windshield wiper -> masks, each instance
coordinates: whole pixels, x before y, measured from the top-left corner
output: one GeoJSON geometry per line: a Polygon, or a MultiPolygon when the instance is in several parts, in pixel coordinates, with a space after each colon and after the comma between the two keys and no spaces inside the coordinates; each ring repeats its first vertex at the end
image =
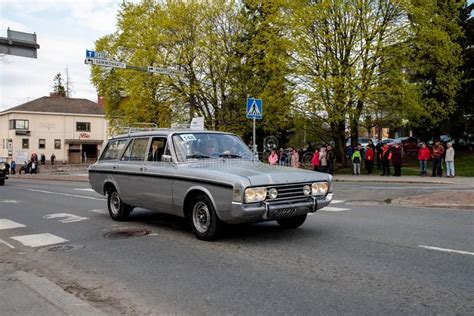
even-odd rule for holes
{"type": "Polygon", "coordinates": [[[235,154],[230,154],[231,153],[227,154],[219,154],[219,157],[222,158],[243,158],[239,155],[235,154]]]}
{"type": "Polygon", "coordinates": [[[192,154],[194,155],[190,155],[186,156],[186,159],[195,158],[199,159],[202,158],[212,158],[210,157],[205,155],[199,154],[192,154]]]}

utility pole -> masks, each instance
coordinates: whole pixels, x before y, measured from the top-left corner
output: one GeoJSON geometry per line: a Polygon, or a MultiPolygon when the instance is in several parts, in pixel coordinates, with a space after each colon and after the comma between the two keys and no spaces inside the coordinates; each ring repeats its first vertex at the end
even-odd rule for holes
{"type": "Polygon", "coordinates": [[[70,80],[68,69],[68,65],[67,65],[65,70],[66,76],[66,97],[69,98],[71,97],[72,91],[72,82],[70,80]]]}

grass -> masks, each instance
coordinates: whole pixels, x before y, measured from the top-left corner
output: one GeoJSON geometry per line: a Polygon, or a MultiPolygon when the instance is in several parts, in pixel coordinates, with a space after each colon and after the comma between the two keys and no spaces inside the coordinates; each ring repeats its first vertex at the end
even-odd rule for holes
{"type": "MultiPolygon", "coordinates": [[[[456,176],[474,177],[474,152],[470,151],[455,152],[455,172],[456,176]]],[[[416,156],[410,156],[405,158],[404,163],[402,169],[402,176],[405,175],[415,176],[419,175],[419,163],[416,156]]],[[[352,166],[345,168],[339,168],[335,170],[335,174],[352,174],[352,166]]],[[[428,161],[428,167],[427,174],[431,176],[432,163],[428,161]]],[[[377,175],[382,171],[375,167],[373,173],[373,174],[377,175]]],[[[361,166],[361,172],[363,175],[367,173],[364,167],[365,166],[361,166]]],[[[443,174],[446,175],[446,166],[443,161],[443,174]]],[[[391,164],[390,170],[393,175],[393,167],[391,164]]]]}

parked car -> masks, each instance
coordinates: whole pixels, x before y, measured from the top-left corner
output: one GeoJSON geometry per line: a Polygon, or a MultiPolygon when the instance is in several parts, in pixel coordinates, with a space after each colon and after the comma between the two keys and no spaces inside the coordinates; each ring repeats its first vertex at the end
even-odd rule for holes
{"type": "Polygon", "coordinates": [[[402,148],[405,155],[414,155],[418,153],[419,146],[420,142],[417,137],[401,137],[403,138],[399,138],[395,139],[393,143],[397,142],[398,143],[399,143],[402,148]]]}
{"type": "Polygon", "coordinates": [[[331,192],[332,175],[287,167],[270,166],[257,160],[238,136],[229,133],[205,131],[160,129],[153,131],[133,133],[115,137],[109,141],[98,161],[89,167],[89,178],[91,186],[96,192],[107,196],[107,203],[110,216],[115,220],[126,220],[134,207],[139,207],[184,217],[188,220],[194,233],[199,239],[210,240],[217,238],[224,227],[224,223],[233,224],[276,220],[283,228],[297,228],[305,222],[308,213],[312,213],[328,205],[334,196],[331,192]]]}
{"type": "MultiPolygon", "coordinates": [[[[359,137],[358,139],[358,143],[361,144],[362,147],[366,147],[368,144],[370,138],[366,137],[359,137]]],[[[350,147],[351,145],[351,139],[350,137],[346,139],[346,147],[350,147]]],[[[375,143],[374,144],[375,146],[375,143]]]]}
{"type": "Polygon", "coordinates": [[[0,186],[3,186],[5,184],[5,180],[8,179],[6,166],[4,162],[0,162],[0,186]]]}

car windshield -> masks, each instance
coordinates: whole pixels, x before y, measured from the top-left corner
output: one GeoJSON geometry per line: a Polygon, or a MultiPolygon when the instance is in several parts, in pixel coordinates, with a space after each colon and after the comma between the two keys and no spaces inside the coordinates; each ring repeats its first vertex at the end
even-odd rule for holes
{"type": "Polygon", "coordinates": [[[209,133],[181,133],[173,135],[173,141],[178,161],[183,162],[192,159],[230,158],[233,159],[252,159],[252,154],[249,148],[243,143],[241,139],[236,136],[231,134],[209,133]]]}

